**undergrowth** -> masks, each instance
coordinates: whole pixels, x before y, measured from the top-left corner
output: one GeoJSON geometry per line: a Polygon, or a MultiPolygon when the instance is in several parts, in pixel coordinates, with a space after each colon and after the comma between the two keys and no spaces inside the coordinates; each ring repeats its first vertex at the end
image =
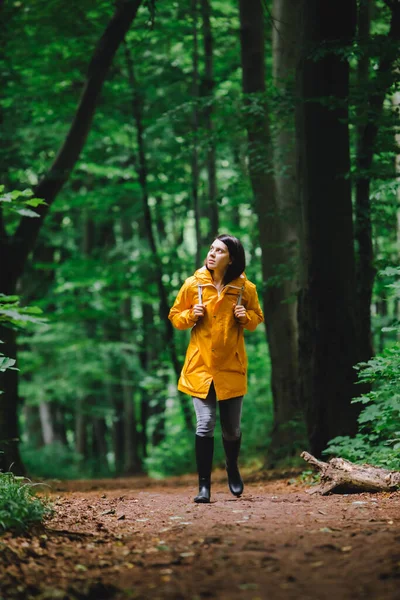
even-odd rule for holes
{"type": "Polygon", "coordinates": [[[10,530],[19,533],[28,529],[31,525],[41,523],[44,518],[52,514],[52,509],[48,501],[34,496],[35,485],[10,473],[0,473],[0,533],[10,530]]]}

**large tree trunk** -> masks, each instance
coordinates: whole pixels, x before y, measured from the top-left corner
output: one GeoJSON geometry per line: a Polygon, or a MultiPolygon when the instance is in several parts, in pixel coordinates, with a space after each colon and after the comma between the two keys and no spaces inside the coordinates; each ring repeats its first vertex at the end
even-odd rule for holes
{"type": "MultiPolygon", "coordinates": [[[[4,392],[0,397],[0,471],[5,472],[11,470],[15,473],[20,474],[26,473],[20,457],[19,448],[19,438],[18,415],[17,409],[18,405],[18,371],[10,369],[0,374],[0,389],[4,392]]],[[[0,327],[0,339],[3,343],[1,347],[3,354],[11,358],[16,358],[17,349],[16,338],[16,332],[10,329],[4,327],[0,327]]]]}
{"type": "Polygon", "coordinates": [[[282,109],[277,111],[275,129],[273,158],[274,162],[275,189],[277,210],[281,218],[282,256],[285,266],[285,272],[276,292],[276,307],[274,313],[273,335],[269,339],[271,351],[276,358],[273,368],[272,380],[274,403],[274,424],[267,462],[271,465],[279,457],[297,454],[298,445],[304,443],[303,415],[299,401],[298,380],[298,335],[297,312],[300,211],[299,207],[295,172],[296,157],[295,152],[295,133],[294,112],[290,108],[294,93],[295,70],[298,53],[298,30],[299,4],[298,0],[273,0],[273,79],[282,101],[282,109]]]}
{"type": "Polygon", "coordinates": [[[355,305],[355,271],[351,198],[348,115],[349,65],[336,50],[351,42],[355,33],[356,0],[332,0],[322,3],[317,0],[303,0],[301,4],[301,59],[298,70],[297,95],[300,99],[297,112],[297,144],[299,191],[303,214],[304,235],[302,253],[304,271],[299,311],[300,343],[299,363],[302,401],[306,409],[308,432],[311,451],[319,457],[329,440],[338,435],[354,434],[357,429],[358,407],[350,402],[356,394],[354,366],[358,359],[355,305]]]}
{"type": "MultiPolygon", "coordinates": [[[[2,258],[0,273],[0,293],[14,294],[17,281],[22,274],[28,257],[33,248],[44,219],[51,205],[68,178],[78,158],[86,140],[105,79],[114,56],[126,33],[135,17],[142,0],[123,0],[118,3],[114,14],[95,50],[89,67],[88,74],[75,116],[65,140],[49,170],[34,191],[36,196],[45,200],[47,205],[38,207],[39,218],[22,218],[13,237],[9,240],[1,226],[2,220],[0,214],[0,254],[2,258]]],[[[7,370],[0,378],[0,387],[4,392],[0,406],[0,445],[5,444],[3,448],[5,453],[0,454],[0,468],[7,468],[12,463],[14,472],[24,472],[18,449],[18,421],[17,417],[18,405],[18,384],[17,371],[7,370]]],[[[0,338],[5,342],[2,348],[4,355],[16,358],[15,334],[11,336],[0,331],[0,338]]]]}
{"type": "MultiPolygon", "coordinates": [[[[272,145],[267,108],[265,99],[264,18],[263,4],[261,0],[240,0],[241,46],[243,77],[243,90],[247,107],[246,120],[248,135],[249,169],[259,223],[263,278],[264,282],[263,297],[267,335],[271,358],[272,370],[272,385],[275,418],[273,443],[271,461],[281,445],[286,445],[284,452],[290,454],[296,439],[296,433],[292,431],[287,436],[285,430],[289,430],[288,421],[292,420],[298,408],[297,391],[297,334],[294,307],[286,301],[293,292],[294,286],[293,282],[282,282],[282,270],[287,271],[290,254],[293,250],[287,243],[289,239],[295,243],[295,238],[289,230],[282,212],[283,207],[278,206],[275,182],[272,170],[272,145]]],[[[289,279],[295,280],[293,273],[289,279]]]]}
{"type": "Polygon", "coordinates": [[[400,3],[393,1],[386,2],[392,11],[391,24],[386,43],[382,44],[382,50],[375,82],[369,82],[369,47],[370,25],[372,5],[370,0],[363,0],[359,6],[358,35],[363,52],[358,63],[358,88],[361,94],[358,111],[356,171],[356,203],[355,238],[357,242],[358,253],[357,270],[358,322],[360,351],[359,360],[366,361],[373,355],[373,349],[371,331],[371,305],[374,280],[376,271],[374,263],[370,193],[371,170],[385,97],[391,86],[398,77],[398,71],[393,71],[393,65],[399,54],[400,26],[400,3]]]}

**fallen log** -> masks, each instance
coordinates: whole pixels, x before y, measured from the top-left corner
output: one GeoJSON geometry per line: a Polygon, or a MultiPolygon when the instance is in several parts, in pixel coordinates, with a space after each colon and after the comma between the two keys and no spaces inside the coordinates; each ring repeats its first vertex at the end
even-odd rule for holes
{"type": "Polygon", "coordinates": [[[372,466],[367,464],[359,465],[352,463],[344,458],[333,458],[327,462],[320,461],[310,454],[304,451],[301,456],[304,460],[314,466],[320,471],[321,479],[321,485],[310,490],[310,493],[318,493],[325,495],[334,491],[338,493],[365,492],[392,492],[400,488],[400,472],[392,471],[385,469],[372,466]]]}

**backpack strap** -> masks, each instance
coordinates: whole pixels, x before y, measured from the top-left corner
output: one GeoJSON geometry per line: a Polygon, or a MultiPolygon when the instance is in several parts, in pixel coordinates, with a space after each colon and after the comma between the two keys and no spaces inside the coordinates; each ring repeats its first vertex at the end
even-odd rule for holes
{"type": "Polygon", "coordinates": [[[199,283],[198,286],[198,300],[199,304],[203,304],[202,289],[202,287],[199,283]]]}
{"type": "Polygon", "coordinates": [[[244,288],[244,284],[243,284],[240,290],[239,296],[238,297],[236,305],[237,303],[237,305],[241,305],[242,301],[243,292],[244,288]]]}

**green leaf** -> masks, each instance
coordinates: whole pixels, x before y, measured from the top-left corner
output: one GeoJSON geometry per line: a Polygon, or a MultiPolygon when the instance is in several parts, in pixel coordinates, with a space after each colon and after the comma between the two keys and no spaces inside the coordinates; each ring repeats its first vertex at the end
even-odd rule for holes
{"type": "Polygon", "coordinates": [[[23,208],[19,209],[16,209],[16,213],[22,216],[29,217],[37,218],[41,216],[40,215],[33,211],[29,209],[23,208]]]}

